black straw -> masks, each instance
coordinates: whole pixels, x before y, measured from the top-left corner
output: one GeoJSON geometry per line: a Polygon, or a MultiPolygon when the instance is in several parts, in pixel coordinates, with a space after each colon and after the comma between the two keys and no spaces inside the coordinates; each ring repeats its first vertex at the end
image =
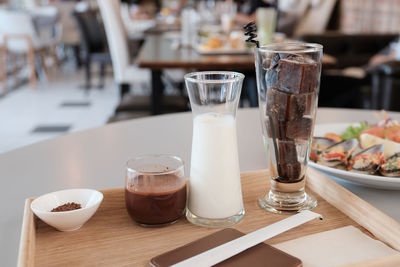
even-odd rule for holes
{"type": "MultiPolygon", "coordinates": [[[[277,170],[279,178],[281,178],[282,177],[280,160],[279,155],[280,151],[278,151],[277,140],[275,134],[276,133],[275,130],[273,119],[269,116],[268,115],[270,129],[270,133],[272,138],[274,148],[274,152],[277,165],[277,170]]],[[[267,130],[268,132],[268,129],[267,130]]]]}
{"type": "Polygon", "coordinates": [[[251,22],[247,24],[242,28],[245,30],[245,35],[249,37],[246,40],[246,42],[250,43],[254,43],[258,49],[259,47],[259,42],[260,41],[256,40],[257,34],[256,35],[257,29],[255,22],[251,22]]]}

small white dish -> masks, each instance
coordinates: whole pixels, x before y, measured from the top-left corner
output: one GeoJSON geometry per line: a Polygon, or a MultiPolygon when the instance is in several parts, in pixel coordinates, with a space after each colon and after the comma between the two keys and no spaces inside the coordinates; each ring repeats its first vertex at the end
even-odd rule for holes
{"type": "Polygon", "coordinates": [[[98,191],[90,189],[70,189],[53,192],[43,195],[35,199],[31,204],[31,209],[35,215],[39,217],[41,220],[60,231],[72,231],[80,229],[84,223],[92,217],[97,210],[103,199],[103,194],[98,191]],[[68,203],[69,202],[74,202],[80,204],[82,208],[74,210],[59,212],[51,212],[51,210],[61,205],[68,203]]]}

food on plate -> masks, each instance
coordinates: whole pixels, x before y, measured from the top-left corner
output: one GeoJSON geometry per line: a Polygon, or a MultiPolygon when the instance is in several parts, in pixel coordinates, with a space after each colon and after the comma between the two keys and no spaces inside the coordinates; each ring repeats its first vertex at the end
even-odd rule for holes
{"type": "Polygon", "coordinates": [[[242,40],[239,38],[228,38],[227,41],[229,44],[231,48],[236,49],[241,49],[242,47],[242,40]]]}
{"type": "Polygon", "coordinates": [[[324,137],[314,137],[313,140],[311,147],[311,155],[315,154],[313,155],[316,157],[329,147],[336,143],[334,140],[324,137]]]}
{"type": "Polygon", "coordinates": [[[383,156],[383,152],[384,148],[383,145],[376,145],[371,147],[370,147],[356,154],[350,162],[350,167],[353,171],[361,173],[370,174],[375,174],[379,168],[380,165],[385,163],[385,160],[383,156]]]}
{"type": "Polygon", "coordinates": [[[358,144],[357,140],[355,139],[349,139],[351,140],[346,140],[332,145],[322,152],[322,153],[319,160],[322,164],[331,167],[346,167],[349,160],[353,151],[355,150],[358,144]]]}
{"type": "Polygon", "coordinates": [[[400,177],[400,144],[389,140],[380,138],[369,134],[364,134],[360,136],[364,145],[372,145],[362,150],[360,148],[360,144],[356,138],[350,139],[327,146],[328,142],[334,142],[334,141],[324,137],[314,137],[313,140],[310,156],[310,160],[311,160],[321,165],[366,174],[380,174],[385,176],[400,177]],[[376,144],[375,142],[383,140],[383,143],[376,144]]]}
{"type": "Polygon", "coordinates": [[[315,137],[314,136],[310,154],[310,160],[322,165],[365,174],[380,174],[385,176],[400,177],[400,144],[389,140],[380,138],[370,134],[362,134],[360,137],[360,142],[355,138],[336,143],[332,140],[324,137],[315,137]]]}
{"type": "Polygon", "coordinates": [[[343,140],[346,140],[354,138],[358,138],[361,132],[369,128],[369,126],[368,124],[364,122],[360,122],[359,125],[360,126],[351,126],[347,127],[345,131],[341,136],[343,140]]]}
{"type": "MultiPolygon", "coordinates": [[[[352,125],[346,128],[340,137],[344,140],[355,138],[360,138],[360,136],[364,134],[368,134],[382,138],[388,139],[396,142],[400,143],[400,123],[387,117],[386,111],[382,111],[383,119],[378,115],[380,114],[375,114],[378,119],[378,123],[376,125],[372,125],[368,123],[364,122],[360,122],[359,125],[352,125]]],[[[327,133],[324,137],[330,138],[339,142],[339,137],[338,139],[339,134],[335,133],[327,133]]]]}
{"type": "Polygon", "coordinates": [[[378,119],[378,125],[384,128],[384,134],[383,138],[396,142],[400,143],[400,124],[399,122],[388,117],[386,111],[382,110],[383,119],[380,118],[379,114],[375,113],[375,115],[378,119]]]}
{"type": "Polygon", "coordinates": [[[200,36],[199,40],[199,44],[198,48],[201,50],[211,51],[214,50],[242,50],[247,48],[245,43],[243,39],[243,35],[240,31],[240,35],[236,34],[238,33],[233,32],[230,36],[223,35],[214,33],[215,34],[209,34],[200,36]]]}
{"type": "Polygon", "coordinates": [[[363,149],[379,144],[383,144],[384,146],[384,157],[387,158],[399,152],[400,152],[400,143],[395,142],[390,140],[377,137],[370,134],[362,134],[360,137],[360,144],[363,149]]]}
{"type": "Polygon", "coordinates": [[[332,140],[332,141],[339,142],[343,141],[342,137],[340,135],[333,133],[328,133],[324,135],[324,137],[332,140]]]}
{"type": "Polygon", "coordinates": [[[385,163],[380,166],[380,173],[385,176],[395,177],[399,177],[400,175],[400,153],[396,153],[396,154],[387,159],[385,163]]]}
{"type": "Polygon", "coordinates": [[[384,127],[378,126],[373,126],[368,128],[367,128],[360,133],[358,137],[359,137],[363,134],[369,134],[382,138],[386,137],[385,136],[385,131],[384,127]]]}
{"type": "Polygon", "coordinates": [[[378,123],[374,125],[366,122],[361,122],[357,125],[350,125],[340,136],[340,133],[327,133],[322,137],[313,137],[313,140],[310,153],[310,160],[322,165],[365,174],[379,174],[392,177],[400,177],[400,123],[388,117],[385,111],[382,110],[383,120],[378,113],[373,114],[378,118],[378,123]]]}
{"type": "Polygon", "coordinates": [[[224,44],[223,40],[219,38],[215,37],[210,37],[207,42],[203,43],[205,44],[199,45],[204,49],[215,49],[222,48],[224,44]]]}
{"type": "Polygon", "coordinates": [[[400,143],[400,125],[398,124],[394,125],[392,125],[388,127],[384,130],[384,137],[387,139],[400,143]]]}

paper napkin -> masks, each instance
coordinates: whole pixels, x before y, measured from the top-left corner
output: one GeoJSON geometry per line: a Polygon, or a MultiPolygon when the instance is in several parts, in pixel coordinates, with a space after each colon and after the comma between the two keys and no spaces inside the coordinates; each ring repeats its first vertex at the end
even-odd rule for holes
{"type": "Polygon", "coordinates": [[[353,226],[347,226],[341,228],[310,235],[281,243],[273,246],[290,254],[302,260],[304,267],[316,267],[322,266],[326,267],[333,266],[339,266],[345,264],[349,264],[383,257],[395,254],[399,252],[389,247],[382,242],[374,239],[363,233],[357,228],[353,226]]]}

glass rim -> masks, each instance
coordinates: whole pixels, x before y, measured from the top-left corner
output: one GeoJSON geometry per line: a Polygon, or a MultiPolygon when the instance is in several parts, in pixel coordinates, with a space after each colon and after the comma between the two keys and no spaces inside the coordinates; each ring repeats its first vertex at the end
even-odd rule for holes
{"type": "Polygon", "coordinates": [[[170,154],[148,154],[144,155],[138,156],[137,157],[130,159],[126,162],[126,169],[128,172],[132,172],[141,174],[162,175],[175,173],[178,169],[184,168],[184,162],[180,157],[170,154]],[[137,170],[132,166],[130,165],[132,164],[136,161],[144,159],[151,159],[154,158],[167,158],[175,160],[178,164],[178,166],[170,169],[166,171],[143,171],[137,170]]]}
{"type": "Polygon", "coordinates": [[[239,72],[229,71],[200,71],[198,72],[193,72],[185,74],[184,77],[185,81],[188,81],[194,83],[212,84],[213,83],[221,84],[226,83],[231,83],[238,82],[244,79],[245,75],[239,72]],[[195,78],[195,76],[200,75],[217,75],[215,74],[226,75],[234,75],[237,77],[234,77],[226,79],[203,79],[195,78]]]}
{"type": "Polygon", "coordinates": [[[323,47],[323,45],[315,43],[295,42],[283,42],[281,43],[276,43],[264,45],[256,49],[261,52],[285,53],[305,53],[318,52],[322,51],[323,47]],[[287,50],[283,48],[286,46],[302,46],[301,48],[297,49],[287,50]]]}

